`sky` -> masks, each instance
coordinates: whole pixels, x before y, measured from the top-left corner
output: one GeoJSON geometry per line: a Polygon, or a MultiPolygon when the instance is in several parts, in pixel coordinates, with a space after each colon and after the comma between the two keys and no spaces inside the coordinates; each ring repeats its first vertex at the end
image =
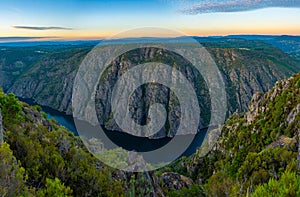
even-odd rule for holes
{"type": "MultiPolygon", "coordinates": [[[[112,0],[108,1],[104,0],[100,1],[94,0],[64,0],[60,1],[52,0],[12,0],[8,1],[0,0],[1,5],[0,10],[0,41],[11,40],[35,40],[39,39],[52,40],[100,39],[113,36],[121,32],[132,29],[146,27],[158,27],[171,29],[182,33],[186,35],[201,36],[243,34],[300,35],[300,0],[190,0],[112,0]]],[[[129,37],[152,36],[175,36],[173,35],[161,35],[160,31],[144,32],[128,35],[129,37]]]]}

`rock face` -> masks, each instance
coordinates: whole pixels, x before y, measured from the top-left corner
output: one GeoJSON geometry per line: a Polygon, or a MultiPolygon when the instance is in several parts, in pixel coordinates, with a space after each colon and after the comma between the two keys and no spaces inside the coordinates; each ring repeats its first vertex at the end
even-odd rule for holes
{"type": "MultiPolygon", "coordinates": [[[[251,43],[241,40],[236,41],[226,40],[224,42],[216,43],[206,43],[205,46],[214,59],[223,76],[226,87],[228,106],[228,115],[238,112],[242,112],[246,111],[253,94],[258,91],[265,92],[271,88],[276,82],[300,70],[300,65],[278,49],[260,42],[251,43]],[[250,48],[239,48],[242,43],[250,48]]],[[[23,73],[6,85],[7,91],[12,92],[19,97],[32,99],[39,104],[64,112],[68,114],[72,114],[71,102],[73,83],[76,72],[80,63],[91,48],[75,48],[77,49],[63,50],[43,56],[41,60],[21,71],[23,73]]],[[[145,48],[128,52],[115,59],[111,64],[98,88],[96,98],[97,104],[96,109],[98,113],[98,120],[104,127],[110,130],[120,130],[112,117],[112,113],[110,105],[110,97],[112,92],[112,88],[118,78],[124,74],[127,70],[139,64],[152,61],[165,63],[181,71],[190,82],[196,90],[198,98],[203,114],[201,114],[201,127],[205,127],[208,123],[210,119],[210,99],[207,93],[207,87],[201,76],[184,60],[175,54],[171,54],[163,50],[145,48]]],[[[133,119],[139,124],[143,125],[147,124],[148,111],[150,105],[157,102],[166,107],[167,115],[167,121],[164,127],[158,132],[154,138],[170,137],[174,135],[179,124],[180,112],[177,96],[165,86],[153,83],[154,84],[143,85],[135,91],[131,98],[129,109],[133,119]]],[[[254,117],[255,111],[248,115],[249,120],[254,117]]]]}
{"type": "Polygon", "coordinates": [[[260,92],[256,93],[255,93],[252,98],[248,108],[248,112],[245,113],[245,118],[248,124],[251,124],[259,114],[259,110],[263,111],[264,113],[264,108],[262,109],[260,109],[260,105],[261,107],[263,100],[264,102],[264,97],[262,93],[260,92]]]}
{"type": "Polygon", "coordinates": [[[294,121],[296,117],[300,112],[300,104],[298,104],[296,108],[291,111],[286,120],[287,124],[289,124],[294,121]]]}
{"type": "Polygon", "coordinates": [[[13,83],[7,90],[9,92],[13,92],[16,96],[27,99],[31,99],[43,106],[47,106],[62,112],[66,112],[68,114],[72,114],[71,105],[71,101],[73,86],[73,82],[79,65],[82,60],[91,48],[86,49],[78,48],[79,49],[63,50],[57,50],[60,52],[51,53],[32,66],[22,74],[20,78],[13,83]]]}
{"type": "Polygon", "coordinates": [[[273,52],[269,52],[257,50],[251,50],[227,48],[207,48],[213,56],[220,70],[223,74],[227,85],[228,100],[229,104],[228,106],[231,114],[235,112],[245,112],[248,108],[248,104],[251,100],[252,96],[257,92],[266,92],[273,87],[276,82],[298,72],[300,68],[300,64],[296,62],[285,60],[285,55],[275,48],[269,49],[273,52]],[[275,55],[276,60],[273,59],[275,55]]]}
{"type": "MultiPolygon", "coordinates": [[[[191,64],[178,55],[165,50],[154,48],[141,48],[143,49],[134,50],[127,53],[113,62],[107,70],[106,75],[100,80],[96,95],[96,110],[100,124],[104,125],[107,129],[121,131],[113,118],[113,113],[111,107],[111,102],[112,90],[118,79],[122,77],[126,71],[139,64],[155,61],[171,65],[183,73],[196,91],[200,105],[201,112],[201,124],[199,125],[200,129],[207,126],[209,124],[210,112],[210,103],[209,92],[205,82],[198,71],[190,65],[191,64]],[[131,58],[127,60],[126,55],[131,58]]],[[[158,103],[163,105],[167,112],[167,118],[165,126],[161,128],[159,132],[151,137],[156,138],[171,137],[175,135],[180,122],[181,111],[179,99],[171,89],[163,85],[153,83],[149,84],[143,85],[136,89],[129,100],[129,111],[135,122],[141,125],[147,124],[150,120],[148,116],[149,106],[158,103]]],[[[178,80],[178,78],[171,73],[163,73],[163,76],[172,80],[178,80]]],[[[152,75],[157,75],[154,71],[152,75]]],[[[132,79],[127,79],[125,80],[129,81],[132,79]]]]}
{"type": "MultiPolygon", "coordinates": [[[[257,118],[260,113],[264,113],[269,110],[270,107],[271,106],[265,103],[277,102],[277,100],[276,99],[289,89],[294,84],[291,84],[291,82],[294,78],[295,77],[291,77],[291,78],[277,82],[276,81],[275,87],[265,94],[265,95],[260,92],[254,94],[248,108],[248,112],[245,113],[245,120],[246,118],[248,124],[250,124],[257,118]]],[[[289,109],[291,103],[289,102],[286,107],[282,109],[283,112],[288,114],[284,123],[282,123],[288,125],[295,121],[296,117],[300,112],[300,103],[298,104],[293,108],[289,111],[286,109],[289,109]]]]}
{"type": "Polygon", "coordinates": [[[282,136],[276,141],[271,143],[267,148],[272,148],[283,147],[285,146],[289,148],[293,145],[296,144],[296,139],[294,138],[290,138],[283,136],[282,136]]]}
{"type": "Polygon", "coordinates": [[[46,127],[48,131],[52,131],[53,129],[53,123],[52,125],[49,121],[49,119],[45,118],[41,113],[35,110],[27,104],[25,102],[22,107],[22,112],[25,117],[26,115],[27,120],[28,120],[35,123],[36,124],[40,124],[46,127]]]}
{"type": "Polygon", "coordinates": [[[186,188],[190,188],[190,187],[193,183],[193,181],[189,178],[179,174],[171,172],[165,172],[167,173],[163,173],[159,180],[163,188],[170,190],[171,189],[180,190],[185,187],[186,188]]]}
{"type": "MultiPolygon", "coordinates": [[[[284,68],[270,59],[268,59],[271,54],[267,53],[263,53],[253,50],[218,48],[207,48],[214,58],[225,79],[228,102],[229,115],[236,111],[241,112],[246,111],[253,94],[258,91],[265,92],[274,85],[276,81],[292,73],[288,67],[284,68]]],[[[107,70],[106,74],[99,83],[96,99],[99,124],[104,125],[106,129],[122,131],[115,122],[111,108],[111,96],[113,87],[117,80],[128,70],[138,64],[154,61],[159,61],[171,65],[183,73],[197,91],[198,99],[201,105],[201,111],[209,112],[201,115],[202,120],[199,129],[204,128],[209,122],[210,109],[206,107],[210,105],[210,100],[206,84],[198,73],[190,67],[188,62],[177,56],[166,51],[152,48],[145,48],[129,52],[114,61],[107,70]]],[[[149,105],[156,103],[163,104],[167,111],[167,124],[152,138],[173,137],[179,124],[180,112],[180,108],[176,96],[167,88],[161,85],[153,84],[149,84],[141,87],[136,90],[131,98],[129,106],[129,110],[132,114],[132,118],[138,123],[142,125],[148,122],[148,115],[149,105]]],[[[248,114],[249,123],[254,118],[257,112],[254,105],[248,114]]],[[[251,103],[257,103],[261,98],[262,94],[255,94],[251,103]]],[[[278,60],[283,61],[284,55],[279,51],[275,49],[275,52],[280,54],[278,60]]],[[[291,61],[292,65],[296,62],[291,61]]]]}

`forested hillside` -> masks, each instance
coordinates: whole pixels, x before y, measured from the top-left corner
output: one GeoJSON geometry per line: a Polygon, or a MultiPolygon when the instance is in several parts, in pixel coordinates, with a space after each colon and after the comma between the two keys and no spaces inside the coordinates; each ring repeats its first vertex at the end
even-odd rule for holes
{"type": "Polygon", "coordinates": [[[249,195],[258,196],[300,196],[300,179],[299,175],[300,159],[299,139],[300,131],[300,73],[289,78],[276,83],[275,87],[265,94],[259,92],[254,95],[249,105],[248,112],[240,114],[235,114],[228,119],[222,129],[220,138],[209,153],[205,157],[200,157],[201,147],[196,154],[188,158],[183,158],[165,171],[174,171],[183,174],[192,178],[196,184],[202,184],[207,196],[245,196],[249,195]]]}
{"type": "Polygon", "coordinates": [[[0,105],[2,113],[4,140],[0,145],[0,192],[1,196],[68,196],[74,195],[79,196],[120,196],[124,194],[123,183],[113,178],[114,170],[107,168],[94,158],[91,155],[83,146],[81,140],[77,138],[63,127],[59,125],[52,120],[48,120],[44,114],[40,112],[41,108],[37,106],[32,107],[25,103],[18,101],[13,94],[5,95],[1,90],[0,95],[0,105]]]}

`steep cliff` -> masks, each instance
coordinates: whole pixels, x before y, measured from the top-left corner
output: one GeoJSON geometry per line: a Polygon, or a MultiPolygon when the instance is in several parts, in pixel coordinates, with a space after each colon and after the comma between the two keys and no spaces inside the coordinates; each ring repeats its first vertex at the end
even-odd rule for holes
{"type": "Polygon", "coordinates": [[[66,112],[67,114],[71,114],[71,102],[73,83],[79,65],[82,60],[91,48],[89,47],[85,47],[81,48],[62,49],[58,49],[57,51],[49,53],[35,64],[29,67],[29,68],[26,72],[22,73],[8,90],[8,92],[13,92],[17,96],[23,98],[27,98],[32,99],[36,102],[41,105],[50,107],[59,111],[66,112]]]}
{"type": "MultiPolygon", "coordinates": [[[[174,53],[169,51],[155,48],[142,48],[130,51],[115,60],[107,69],[104,76],[100,79],[96,95],[96,109],[99,122],[104,125],[107,129],[114,130],[120,130],[112,117],[113,117],[111,106],[112,89],[119,78],[128,70],[139,64],[150,62],[160,62],[172,66],[180,71],[192,85],[195,91],[196,89],[201,111],[201,127],[207,127],[210,119],[210,98],[208,88],[201,74],[186,60],[174,53]]],[[[158,138],[167,136],[172,137],[175,135],[179,124],[181,115],[179,99],[171,89],[163,85],[155,83],[149,83],[141,86],[134,92],[129,100],[129,110],[131,113],[133,119],[140,125],[147,124],[148,120],[148,114],[149,106],[155,103],[159,103],[163,105],[167,112],[167,118],[165,126],[153,137],[158,138]]],[[[179,80],[170,73],[167,72],[162,74],[167,80],[168,76],[170,80],[179,80]]],[[[154,71],[152,75],[157,75],[154,71]]]]}
{"type": "MultiPolygon", "coordinates": [[[[212,55],[224,77],[228,101],[228,113],[241,112],[246,110],[253,94],[258,91],[265,92],[274,85],[276,81],[292,74],[300,69],[300,64],[290,58],[279,50],[261,42],[235,40],[218,43],[206,43],[205,46],[212,55]]],[[[208,125],[210,118],[210,99],[207,85],[201,76],[188,62],[177,55],[164,50],[152,48],[144,48],[128,52],[115,60],[107,69],[98,86],[96,97],[96,109],[100,123],[110,130],[120,130],[115,122],[111,108],[111,95],[112,89],[118,79],[128,70],[138,64],[149,62],[160,62],[171,65],[184,74],[197,92],[199,102],[201,111],[206,113],[201,114],[201,120],[200,129],[204,128],[208,125]]],[[[142,125],[147,123],[148,110],[150,104],[157,103],[163,104],[167,112],[167,123],[154,137],[158,138],[167,136],[171,137],[175,135],[179,123],[180,113],[179,103],[174,93],[164,86],[157,84],[149,84],[139,87],[130,99],[129,110],[136,122],[142,125]]],[[[170,74],[165,76],[172,77],[170,74]]]]}
{"type": "MultiPolygon", "coordinates": [[[[238,39],[225,39],[214,42],[202,43],[212,55],[222,74],[225,82],[228,102],[228,114],[245,111],[250,100],[253,94],[258,91],[265,92],[271,88],[277,81],[292,75],[300,70],[300,64],[278,49],[259,41],[249,41],[238,39]]],[[[78,48],[80,47],[66,50],[57,50],[57,52],[50,52],[35,64],[31,66],[12,82],[14,83],[7,90],[14,93],[19,97],[32,99],[39,104],[43,105],[71,114],[71,106],[72,86],[79,64],[91,48],[78,48]]],[[[209,106],[210,99],[207,93],[207,87],[199,74],[193,70],[185,60],[181,59],[177,56],[166,51],[150,49],[139,49],[127,53],[113,61],[104,78],[98,89],[97,96],[97,104],[98,119],[107,129],[114,130],[118,130],[118,128],[112,119],[112,113],[109,105],[112,86],[118,78],[130,68],[136,65],[144,62],[157,61],[163,62],[179,69],[197,90],[197,94],[202,108],[205,113],[201,115],[201,123],[204,128],[210,119],[209,106]]],[[[168,121],[164,128],[160,131],[157,137],[173,136],[178,124],[180,113],[176,96],[167,88],[157,84],[149,84],[141,87],[135,91],[135,95],[131,100],[131,112],[134,119],[141,124],[146,124],[149,105],[154,102],[159,102],[166,106],[168,114],[168,121]]]]}

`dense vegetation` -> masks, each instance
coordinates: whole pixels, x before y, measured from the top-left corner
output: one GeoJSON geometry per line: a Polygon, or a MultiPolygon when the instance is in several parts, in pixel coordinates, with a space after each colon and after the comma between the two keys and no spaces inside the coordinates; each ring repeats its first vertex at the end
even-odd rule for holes
{"type": "Polygon", "coordinates": [[[1,144],[0,151],[1,164],[0,173],[0,190],[1,196],[18,196],[22,195],[51,196],[69,196],[73,194],[77,196],[122,196],[124,191],[122,186],[122,182],[112,179],[113,170],[105,167],[101,164],[84,149],[80,141],[69,131],[53,122],[49,122],[37,111],[40,107],[31,107],[24,103],[19,102],[12,94],[5,95],[1,90],[0,95],[0,105],[3,117],[3,124],[5,136],[5,142],[1,144]]]}
{"type": "Polygon", "coordinates": [[[297,163],[299,132],[300,134],[300,115],[299,111],[300,107],[300,73],[288,79],[277,83],[274,88],[264,95],[260,92],[254,96],[249,107],[249,112],[242,114],[236,114],[231,117],[223,127],[221,136],[211,152],[203,158],[199,158],[196,154],[189,158],[183,158],[178,163],[165,170],[171,170],[179,172],[191,177],[197,183],[203,183],[206,195],[211,196],[245,196],[251,194],[254,196],[299,196],[300,186],[297,163]]]}

